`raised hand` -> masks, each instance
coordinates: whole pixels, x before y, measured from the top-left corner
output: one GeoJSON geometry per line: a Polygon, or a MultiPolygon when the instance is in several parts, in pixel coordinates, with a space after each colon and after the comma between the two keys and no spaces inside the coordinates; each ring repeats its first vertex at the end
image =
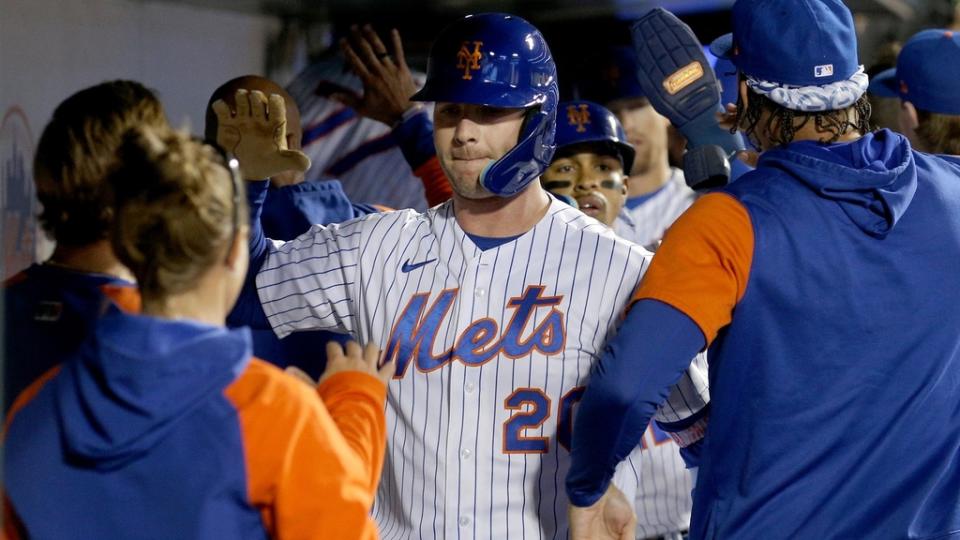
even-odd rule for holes
{"type": "Polygon", "coordinates": [[[391,125],[401,121],[403,113],[415,105],[409,99],[417,90],[413,77],[406,63],[400,35],[396,29],[391,30],[392,51],[388,51],[376,33],[369,25],[365,25],[362,31],[355,26],[351,30],[350,40],[341,39],[340,44],[348,63],[352,70],[362,81],[364,88],[363,95],[339,93],[330,96],[354,109],[363,116],[391,125]]]}
{"type": "Polygon", "coordinates": [[[288,149],[286,135],[286,111],[283,97],[277,94],[270,95],[269,99],[261,92],[256,90],[251,92],[241,89],[235,93],[236,112],[232,111],[226,102],[219,100],[211,104],[218,121],[217,143],[230,152],[238,159],[244,178],[248,180],[262,180],[286,171],[306,171],[310,165],[310,159],[302,152],[288,149]]]}

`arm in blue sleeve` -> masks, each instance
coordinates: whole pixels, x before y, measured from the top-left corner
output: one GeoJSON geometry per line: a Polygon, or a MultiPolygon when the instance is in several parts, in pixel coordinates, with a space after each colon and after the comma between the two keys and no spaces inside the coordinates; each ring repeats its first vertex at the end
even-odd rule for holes
{"type": "Polygon", "coordinates": [[[433,139],[433,124],[425,111],[419,111],[404,119],[394,127],[392,135],[412,170],[416,170],[431,158],[436,155],[436,151],[433,139]]]}
{"type": "Polygon", "coordinates": [[[315,224],[325,225],[343,222],[370,212],[357,213],[354,205],[344,192],[341,183],[336,180],[313,180],[276,188],[270,188],[262,205],[260,223],[264,234],[271,239],[289,241],[306,232],[315,224]]]}
{"type": "Polygon", "coordinates": [[[266,316],[259,298],[256,286],[256,275],[266,261],[268,245],[260,221],[263,204],[267,196],[269,181],[247,182],[247,194],[250,211],[249,256],[249,263],[244,283],[235,305],[227,318],[227,325],[231,327],[244,326],[261,329],[271,328],[266,316]]]}
{"type": "Polygon", "coordinates": [[[618,333],[611,341],[595,366],[575,418],[572,445],[572,462],[566,481],[566,488],[570,501],[577,506],[591,506],[604,494],[616,467],[638,444],[656,409],[667,397],[671,385],[677,382],[694,357],[705,345],[705,339],[699,327],[684,313],[664,303],[650,299],[637,302],[630,311],[618,333]]]}

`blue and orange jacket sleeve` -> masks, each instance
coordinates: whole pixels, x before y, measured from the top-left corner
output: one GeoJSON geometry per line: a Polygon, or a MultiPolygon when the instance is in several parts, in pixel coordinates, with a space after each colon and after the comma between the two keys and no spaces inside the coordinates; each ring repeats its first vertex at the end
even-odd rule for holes
{"type": "MultiPolygon", "coordinates": [[[[254,359],[242,375],[224,391],[238,411],[247,462],[248,494],[250,503],[260,510],[263,521],[271,537],[282,539],[328,538],[333,539],[376,539],[376,527],[370,515],[377,484],[371,484],[371,472],[358,455],[355,444],[364,449],[363,455],[382,457],[385,440],[385,428],[359,429],[354,433],[358,438],[352,446],[342,434],[340,428],[315,392],[306,385],[262,361],[254,359]]],[[[380,389],[379,416],[371,414],[377,427],[383,425],[383,399],[386,389],[380,389]]],[[[353,418],[358,423],[368,422],[369,417],[353,418]]]]}
{"type": "Polygon", "coordinates": [[[671,226],[632,300],[653,299],[665,303],[684,313],[698,325],[709,345],[716,336],[719,330],[731,322],[734,308],[745,293],[754,251],[754,233],[749,215],[745,207],[735,198],[725,193],[711,193],[700,198],[671,226]]]}
{"type": "Polygon", "coordinates": [[[371,492],[375,492],[381,475],[385,452],[386,428],[384,414],[384,404],[386,397],[386,386],[372,375],[356,372],[341,372],[329,378],[318,386],[318,391],[323,402],[346,441],[350,445],[368,473],[371,492]],[[384,441],[380,444],[370,444],[371,441],[384,441]]]}
{"type": "MultiPolygon", "coordinates": [[[[5,420],[2,438],[5,440],[7,432],[16,414],[32,400],[48,382],[52,380],[60,371],[60,366],[58,365],[46,372],[20,393],[12,404],[5,420]]],[[[5,492],[2,493],[3,519],[2,540],[19,540],[28,538],[25,529],[17,515],[16,511],[5,492]]]]}

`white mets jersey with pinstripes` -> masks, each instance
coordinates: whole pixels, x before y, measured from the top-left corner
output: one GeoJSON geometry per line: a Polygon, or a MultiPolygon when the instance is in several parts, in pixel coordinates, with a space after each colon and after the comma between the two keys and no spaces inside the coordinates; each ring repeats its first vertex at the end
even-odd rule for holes
{"type": "Polygon", "coordinates": [[[660,189],[637,206],[630,208],[630,199],[624,208],[624,212],[630,215],[633,221],[632,227],[626,227],[618,217],[614,224],[614,229],[623,236],[634,242],[649,248],[655,248],[669,227],[696,199],[696,193],[686,185],[682,171],[674,168],[671,172],[671,177],[660,189]]]}
{"type": "MultiPolygon", "coordinates": [[[[411,210],[376,214],[327,228],[317,226],[291,242],[273,245],[257,277],[258,292],[269,320],[280,337],[294,331],[320,328],[349,331],[362,343],[375,342],[397,360],[397,375],[390,384],[387,408],[387,457],[374,512],[383,538],[565,538],[567,533],[565,478],[573,413],[591,368],[611,336],[648,260],[649,252],[616,237],[607,227],[561,202],[554,200],[544,218],[531,230],[509,243],[481,252],[457,224],[450,201],[421,215],[411,210]]],[[[615,480],[630,497],[635,494],[636,468],[628,459],[615,480]]]]}

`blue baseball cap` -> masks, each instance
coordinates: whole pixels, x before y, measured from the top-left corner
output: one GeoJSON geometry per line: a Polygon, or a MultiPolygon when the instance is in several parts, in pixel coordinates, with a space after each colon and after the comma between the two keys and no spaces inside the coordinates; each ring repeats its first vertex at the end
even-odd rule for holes
{"type": "Polygon", "coordinates": [[[869,87],[869,92],[882,97],[898,97],[904,101],[908,101],[919,109],[934,113],[952,115],[960,115],[960,33],[945,30],[933,29],[919,32],[908,40],[898,55],[896,67],[884,71],[874,76],[869,87]]]}
{"type": "Polygon", "coordinates": [[[848,80],[860,70],[857,54],[857,40],[851,11],[839,0],[737,0],[732,9],[733,32],[716,39],[710,46],[711,52],[718,57],[730,59],[737,68],[746,75],[769,82],[798,87],[821,86],[848,80]]]}

